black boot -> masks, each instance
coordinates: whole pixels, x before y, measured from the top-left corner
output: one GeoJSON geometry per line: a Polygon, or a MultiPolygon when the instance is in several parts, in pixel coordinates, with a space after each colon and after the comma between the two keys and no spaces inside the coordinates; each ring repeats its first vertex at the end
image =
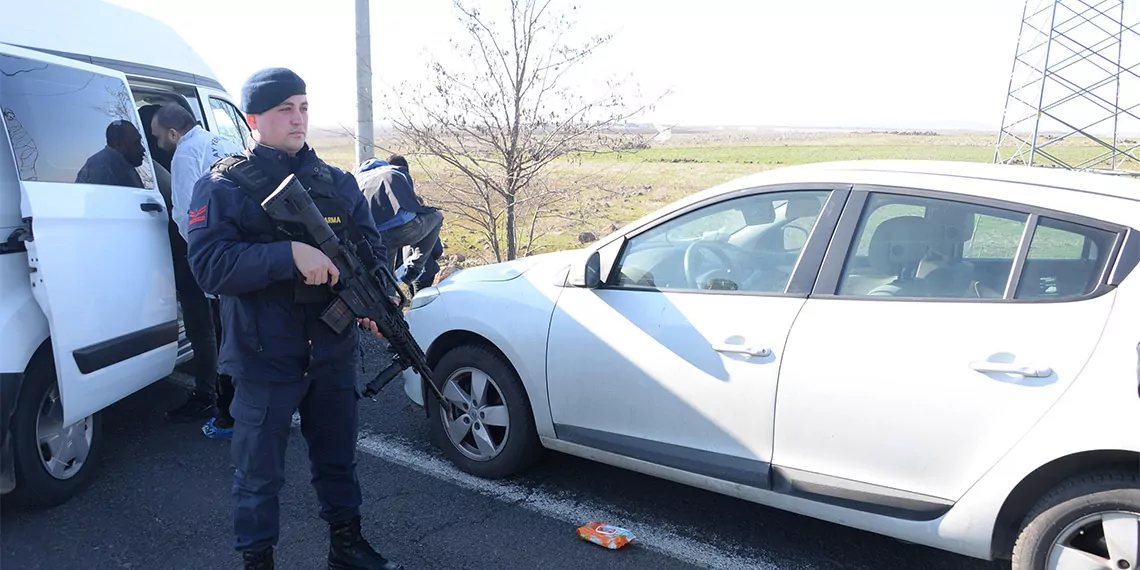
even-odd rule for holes
{"type": "Polygon", "coordinates": [[[247,551],[243,552],[244,570],[274,570],[273,548],[269,547],[259,551],[247,551]]]}
{"type": "Polygon", "coordinates": [[[351,519],[330,524],[330,549],[328,559],[328,570],[403,570],[403,566],[387,560],[373,549],[361,534],[360,523],[360,516],[351,519]]]}

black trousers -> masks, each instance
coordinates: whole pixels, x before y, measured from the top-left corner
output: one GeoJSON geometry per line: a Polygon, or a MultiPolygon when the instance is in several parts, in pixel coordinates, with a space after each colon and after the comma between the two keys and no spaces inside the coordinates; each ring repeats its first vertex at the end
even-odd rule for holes
{"type": "MultiPolygon", "coordinates": [[[[230,411],[230,407],[233,400],[235,391],[232,376],[220,373],[217,376],[217,398],[216,402],[217,412],[217,417],[222,420],[226,425],[232,425],[233,419],[230,411]]],[[[221,315],[219,303],[218,299],[209,299],[212,311],[215,333],[218,340],[218,346],[220,347],[222,343],[222,334],[221,315]]]]}
{"type": "Polygon", "coordinates": [[[187,337],[194,351],[193,366],[196,391],[213,399],[216,395],[219,339],[216,326],[216,311],[197,283],[185,257],[174,255],[174,270],[176,287],[182,310],[182,315],[187,337]]]}

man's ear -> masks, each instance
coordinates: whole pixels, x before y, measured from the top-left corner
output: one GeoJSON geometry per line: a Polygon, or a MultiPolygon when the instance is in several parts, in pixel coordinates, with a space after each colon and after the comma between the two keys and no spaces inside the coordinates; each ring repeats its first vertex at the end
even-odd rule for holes
{"type": "Polygon", "coordinates": [[[251,130],[257,130],[257,119],[258,115],[254,114],[245,114],[247,125],[251,130]]]}

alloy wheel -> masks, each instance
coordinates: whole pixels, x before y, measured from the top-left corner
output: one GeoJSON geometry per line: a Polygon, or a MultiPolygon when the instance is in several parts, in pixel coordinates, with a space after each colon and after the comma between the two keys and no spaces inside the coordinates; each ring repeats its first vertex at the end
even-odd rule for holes
{"type": "Polygon", "coordinates": [[[1112,511],[1092,514],[1081,518],[1066,527],[1051,547],[1048,558],[1047,570],[1135,570],[1140,562],[1140,513],[1119,511],[1112,511]]]}
{"type": "Polygon", "coordinates": [[[486,372],[473,367],[462,367],[453,372],[445,381],[443,395],[454,405],[451,413],[440,405],[440,416],[446,435],[455,448],[468,458],[478,461],[488,461],[499,455],[506,444],[510,431],[510,418],[507,405],[500,387],[486,372]]]}

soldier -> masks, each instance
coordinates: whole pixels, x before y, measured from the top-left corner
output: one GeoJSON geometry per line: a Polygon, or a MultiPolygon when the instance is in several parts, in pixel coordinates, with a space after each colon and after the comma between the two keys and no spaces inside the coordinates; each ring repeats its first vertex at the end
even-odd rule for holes
{"type": "MultiPolygon", "coordinates": [[[[342,240],[356,243],[363,262],[372,269],[388,257],[365,200],[352,175],[324,163],[307,144],[308,110],[305,82],[289,69],[271,68],[254,73],[242,88],[242,106],[256,143],[242,154],[221,160],[195,185],[187,222],[189,262],[202,289],[219,295],[225,339],[220,360],[234,378],[232,457],[236,467],[233,496],[235,548],[242,552],[246,569],[271,569],[279,531],[278,494],[284,482],[285,454],[293,412],[299,409],[302,433],[308,445],[313,484],[321,504],[320,516],[330,524],[329,569],[402,569],[375,552],[360,532],[361,493],[355,471],[358,393],[356,379],[358,338],[355,326],[339,336],[318,320],[321,312],[332,299],[328,286],[336,283],[339,275],[335,265],[296,228],[276,226],[259,204],[291,173],[305,186],[334,231],[342,240]]],[[[359,324],[379,337],[375,323],[361,319],[359,324]]]]}

